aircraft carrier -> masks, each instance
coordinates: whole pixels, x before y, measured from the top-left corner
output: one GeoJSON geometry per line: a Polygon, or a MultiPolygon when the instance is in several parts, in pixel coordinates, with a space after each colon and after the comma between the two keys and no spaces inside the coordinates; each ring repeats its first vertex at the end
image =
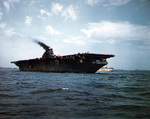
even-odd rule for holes
{"type": "Polygon", "coordinates": [[[104,54],[85,53],[81,53],[68,55],[58,56],[53,53],[53,49],[42,42],[35,40],[35,42],[41,46],[42,46],[45,51],[42,57],[40,58],[31,59],[25,60],[14,61],[10,63],[13,63],[18,66],[20,71],[27,71],[44,72],[64,72],[81,73],[94,73],[99,69],[104,66],[108,64],[107,60],[105,59],[109,58],[114,57],[114,55],[104,54]]]}

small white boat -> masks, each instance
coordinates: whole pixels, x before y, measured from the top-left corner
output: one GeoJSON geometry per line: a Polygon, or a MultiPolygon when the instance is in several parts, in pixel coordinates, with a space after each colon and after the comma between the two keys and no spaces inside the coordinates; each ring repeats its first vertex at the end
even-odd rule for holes
{"type": "Polygon", "coordinates": [[[97,72],[97,73],[102,72],[113,72],[114,68],[110,67],[111,68],[104,67],[100,68],[97,72]]]}

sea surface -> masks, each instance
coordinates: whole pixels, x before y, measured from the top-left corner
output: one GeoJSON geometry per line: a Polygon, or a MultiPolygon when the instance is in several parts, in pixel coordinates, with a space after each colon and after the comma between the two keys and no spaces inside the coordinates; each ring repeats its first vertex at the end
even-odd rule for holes
{"type": "Polygon", "coordinates": [[[0,71],[0,119],[150,119],[150,71],[138,71],[114,70],[114,72],[108,73],[85,74],[81,73],[52,73],[30,72],[22,72],[17,69],[11,69],[1,68],[0,71]]]}

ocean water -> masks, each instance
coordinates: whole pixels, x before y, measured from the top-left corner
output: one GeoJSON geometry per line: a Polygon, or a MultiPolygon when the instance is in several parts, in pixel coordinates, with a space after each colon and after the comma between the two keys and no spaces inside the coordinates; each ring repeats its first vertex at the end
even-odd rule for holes
{"type": "Polygon", "coordinates": [[[0,119],[85,119],[146,119],[150,119],[150,71],[132,71],[116,70],[111,73],[88,74],[76,73],[52,73],[30,72],[22,72],[17,69],[0,69],[0,119]]]}

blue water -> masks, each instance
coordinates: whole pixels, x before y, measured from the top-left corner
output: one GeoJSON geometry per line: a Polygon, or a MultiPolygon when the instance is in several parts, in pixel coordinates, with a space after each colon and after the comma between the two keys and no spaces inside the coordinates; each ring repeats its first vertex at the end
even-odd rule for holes
{"type": "Polygon", "coordinates": [[[150,119],[150,71],[132,71],[116,70],[111,73],[90,74],[70,73],[51,73],[29,72],[22,72],[17,69],[0,69],[0,119],[71,119],[84,119],[122,119],[150,119]]]}

